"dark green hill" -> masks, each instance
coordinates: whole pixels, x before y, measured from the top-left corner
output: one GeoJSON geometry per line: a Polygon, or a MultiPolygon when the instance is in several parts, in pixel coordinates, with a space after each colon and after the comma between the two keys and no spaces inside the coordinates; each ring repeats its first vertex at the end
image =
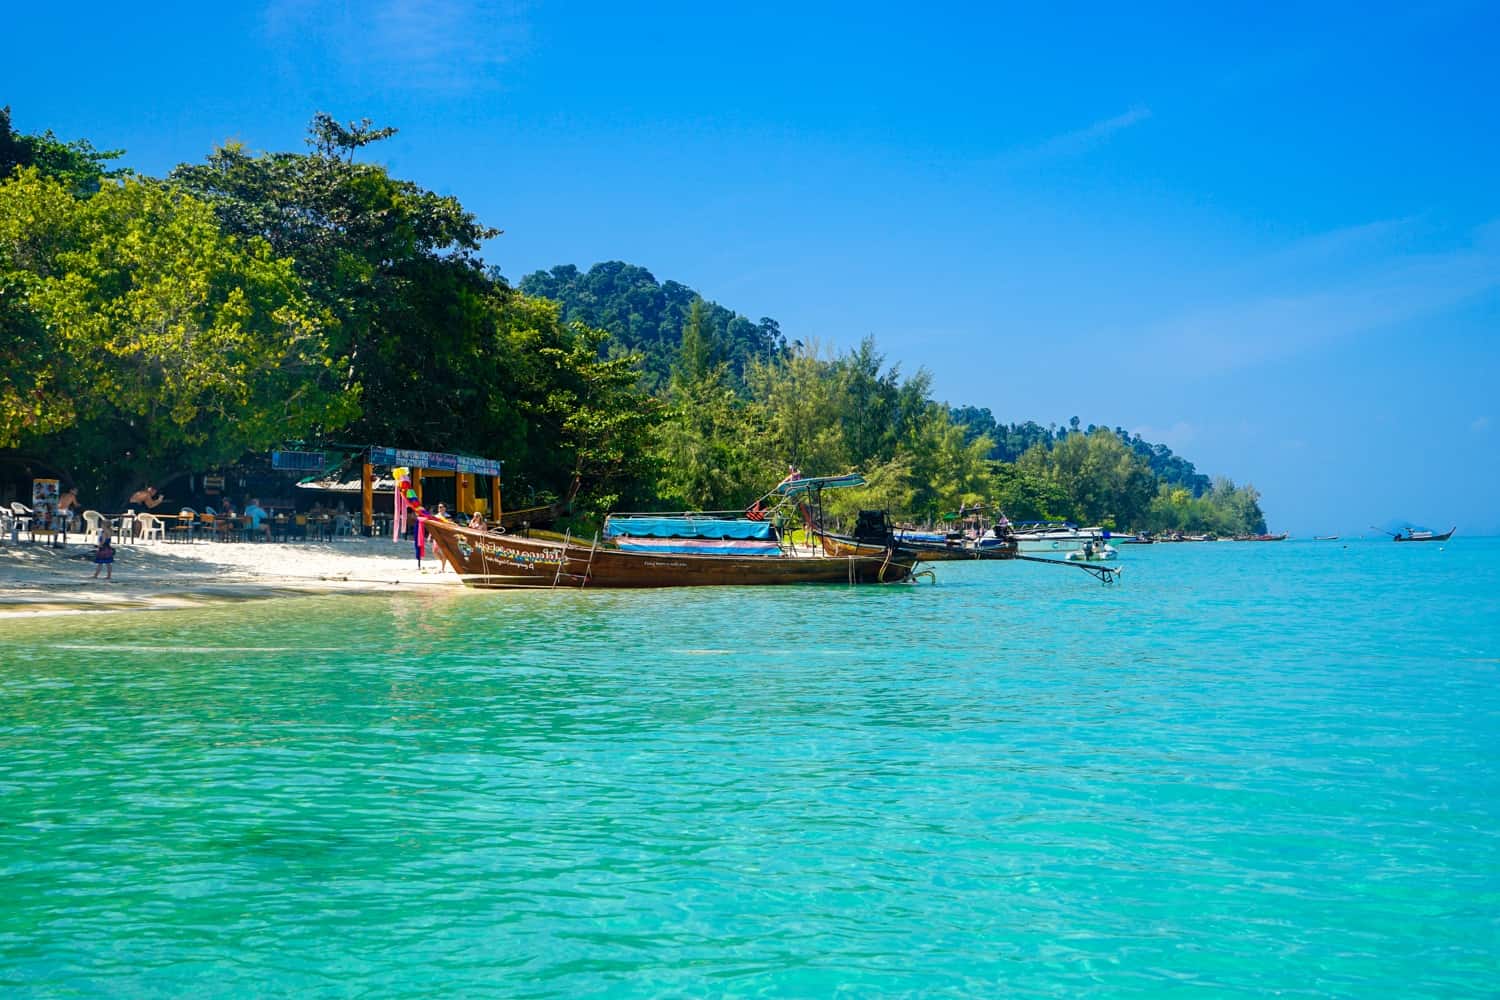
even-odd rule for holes
{"type": "MultiPolygon", "coordinates": [[[[564,307],[563,319],[609,331],[617,352],[638,351],[644,355],[645,382],[654,389],[664,385],[681,343],[683,326],[692,303],[701,297],[696,291],[676,281],[659,282],[648,269],[618,261],[598,263],[585,272],[570,264],[528,274],[518,286],[523,293],[555,300],[564,307]]],[[[714,302],[705,300],[706,324],[715,362],[728,362],[733,383],[743,385],[744,370],[751,358],[766,360],[785,351],[786,343],[776,322],[768,317],[755,322],[714,302]]]]}

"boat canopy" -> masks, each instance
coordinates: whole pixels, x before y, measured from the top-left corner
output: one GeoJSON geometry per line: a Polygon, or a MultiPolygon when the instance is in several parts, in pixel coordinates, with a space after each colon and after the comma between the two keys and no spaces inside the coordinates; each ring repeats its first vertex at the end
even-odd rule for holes
{"type": "Polygon", "coordinates": [[[784,482],[776,487],[773,492],[785,497],[799,496],[825,489],[836,489],[858,487],[866,485],[865,478],[856,472],[838,476],[801,478],[784,482]]]}
{"type": "Polygon", "coordinates": [[[739,539],[776,540],[773,525],[768,521],[682,516],[611,516],[605,520],[604,535],[611,538],[626,537],[705,539],[739,539]]]}

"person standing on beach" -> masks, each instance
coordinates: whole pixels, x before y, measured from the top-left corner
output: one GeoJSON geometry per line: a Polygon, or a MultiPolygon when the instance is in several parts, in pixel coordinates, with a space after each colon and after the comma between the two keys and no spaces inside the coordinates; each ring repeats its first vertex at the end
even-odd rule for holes
{"type": "Polygon", "coordinates": [[[111,529],[108,522],[104,522],[99,532],[94,558],[96,566],[92,579],[97,579],[101,568],[106,569],[106,581],[112,580],[112,566],[114,558],[114,549],[112,544],[111,529]]]}

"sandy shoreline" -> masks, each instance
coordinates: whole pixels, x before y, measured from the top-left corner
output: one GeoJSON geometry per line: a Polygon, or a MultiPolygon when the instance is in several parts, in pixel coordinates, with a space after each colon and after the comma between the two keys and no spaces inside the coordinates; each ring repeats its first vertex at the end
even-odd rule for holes
{"type": "Polygon", "coordinates": [[[403,589],[462,586],[455,574],[440,571],[435,554],[419,573],[409,543],[399,544],[387,539],[352,538],[333,543],[142,543],[117,545],[113,581],[94,580],[93,548],[76,535],[62,550],[25,542],[0,546],[0,616],[179,608],[220,602],[300,594],[391,592],[403,589]]]}

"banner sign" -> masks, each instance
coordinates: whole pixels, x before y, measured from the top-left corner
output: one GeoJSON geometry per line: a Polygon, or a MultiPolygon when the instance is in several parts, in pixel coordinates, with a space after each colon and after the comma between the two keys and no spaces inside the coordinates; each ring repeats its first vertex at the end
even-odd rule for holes
{"type": "Polygon", "coordinates": [[[39,478],[33,480],[32,491],[32,509],[39,512],[44,505],[50,509],[55,509],[59,499],[59,479],[39,478]]]}
{"type": "Polygon", "coordinates": [[[370,464],[389,467],[399,466],[493,476],[500,476],[503,462],[467,456],[414,450],[371,447],[369,455],[370,464]]]}
{"type": "Polygon", "coordinates": [[[283,451],[273,451],[271,456],[272,460],[272,468],[280,470],[312,472],[322,471],[326,465],[325,453],[321,452],[283,451]]]}

